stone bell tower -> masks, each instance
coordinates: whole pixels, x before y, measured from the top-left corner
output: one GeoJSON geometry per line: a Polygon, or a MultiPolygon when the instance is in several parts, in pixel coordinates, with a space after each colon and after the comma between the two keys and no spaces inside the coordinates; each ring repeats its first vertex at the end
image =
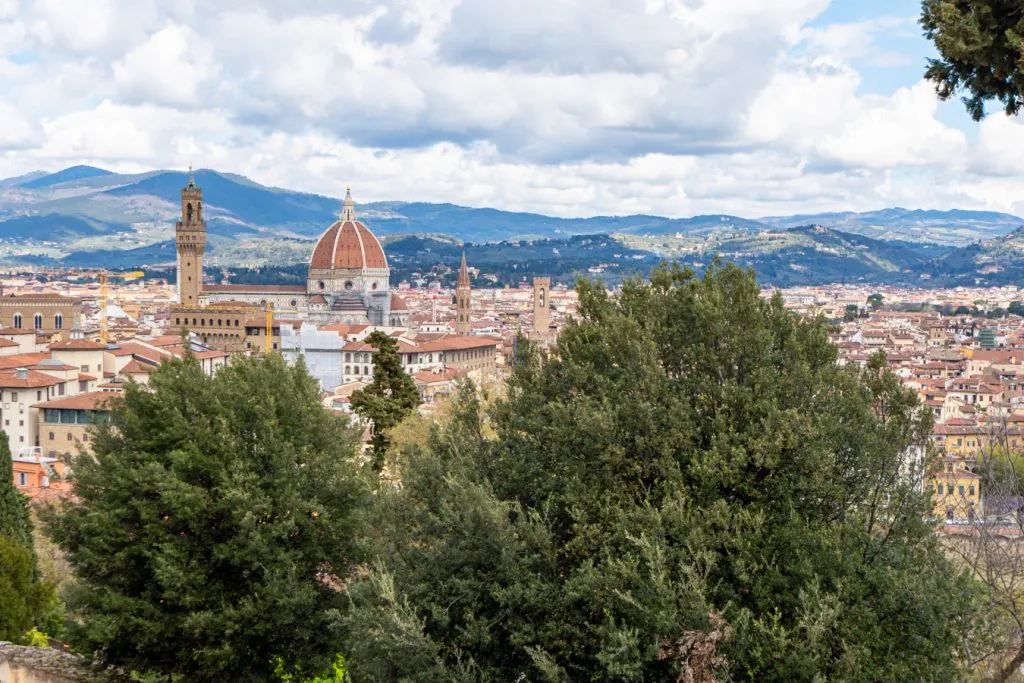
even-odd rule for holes
{"type": "Polygon", "coordinates": [[[533,280],[533,326],[534,332],[545,336],[549,330],[550,319],[548,298],[550,286],[550,278],[546,278],[535,277],[533,280]]]}
{"type": "Polygon", "coordinates": [[[206,243],[206,225],[203,217],[202,190],[196,185],[190,166],[188,185],[181,190],[181,218],[176,225],[176,245],[178,257],[177,268],[177,281],[178,303],[187,306],[198,306],[202,287],[202,261],[206,243]]]}
{"type": "Polygon", "coordinates": [[[466,336],[470,334],[471,327],[470,323],[471,305],[471,288],[469,274],[465,254],[463,251],[460,271],[456,291],[456,306],[457,310],[456,325],[456,333],[461,336],[466,336]]]}

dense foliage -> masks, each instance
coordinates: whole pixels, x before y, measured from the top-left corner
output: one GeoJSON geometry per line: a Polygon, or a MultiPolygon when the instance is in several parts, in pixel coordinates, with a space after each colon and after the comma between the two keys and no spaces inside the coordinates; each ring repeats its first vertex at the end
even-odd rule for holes
{"type": "Polygon", "coordinates": [[[0,535],[4,535],[12,538],[28,548],[32,548],[32,525],[29,513],[27,498],[14,486],[13,462],[6,433],[0,431],[0,535]]]}
{"type": "Polygon", "coordinates": [[[371,439],[375,468],[382,468],[389,443],[388,432],[414,411],[420,402],[420,396],[412,379],[403,368],[398,350],[398,342],[392,337],[378,330],[370,334],[366,340],[376,350],[373,356],[373,379],[370,385],[354,392],[351,396],[352,409],[363,417],[372,421],[371,439]]]}
{"type": "Polygon", "coordinates": [[[933,41],[941,57],[929,60],[925,77],[935,83],[938,96],[944,101],[963,92],[962,99],[969,114],[976,121],[984,118],[986,101],[998,100],[1007,114],[1016,115],[1024,102],[1024,5],[1018,0],[923,0],[921,22],[927,37],[933,41]]]}
{"type": "Polygon", "coordinates": [[[38,579],[35,564],[35,559],[31,549],[12,537],[0,533],[0,641],[24,642],[31,628],[40,624],[45,613],[52,605],[54,598],[52,587],[38,579]]]}
{"type": "Polygon", "coordinates": [[[353,462],[359,435],[322,408],[318,387],[302,365],[290,367],[278,356],[237,359],[210,378],[194,358],[165,362],[151,377],[149,387],[129,384],[109,423],[97,426],[90,454],[75,458],[76,500],[46,514],[48,531],[66,552],[79,581],[69,589],[69,607],[80,619],[71,627],[74,643],[107,664],[189,681],[270,680],[276,670],[303,675],[328,670],[335,654],[337,610],[343,605],[339,586],[354,560],[354,518],[366,503],[367,488],[353,462]]]}
{"type": "Polygon", "coordinates": [[[630,282],[615,300],[587,282],[580,286],[580,319],[562,329],[557,355],[544,362],[524,352],[511,380],[508,397],[485,416],[470,391],[457,402],[450,424],[405,454],[402,487],[379,495],[374,571],[353,584],[347,662],[358,680],[648,680],[863,680],[956,680],[957,651],[974,600],[969,581],[949,566],[923,519],[928,502],[908,484],[908,447],[927,438],[930,419],[877,358],[864,373],[837,367],[824,322],[793,317],[778,298],[763,301],[752,273],[714,265],[702,279],[683,269],[658,270],[649,284],[630,282]],[[484,436],[488,419],[497,436],[484,436]]]}

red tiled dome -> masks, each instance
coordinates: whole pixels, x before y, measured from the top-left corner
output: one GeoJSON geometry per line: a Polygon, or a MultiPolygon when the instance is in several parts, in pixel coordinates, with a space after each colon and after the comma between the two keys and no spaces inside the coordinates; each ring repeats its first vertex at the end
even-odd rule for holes
{"type": "Polygon", "coordinates": [[[310,269],[384,269],[388,267],[386,257],[379,241],[367,227],[359,221],[337,221],[322,235],[313,251],[310,261],[310,269]]]}
{"type": "Polygon", "coordinates": [[[326,270],[335,269],[388,269],[387,261],[380,243],[370,230],[356,219],[355,205],[350,192],[346,192],[340,219],[336,222],[322,235],[313,251],[310,261],[310,269],[326,270]]]}

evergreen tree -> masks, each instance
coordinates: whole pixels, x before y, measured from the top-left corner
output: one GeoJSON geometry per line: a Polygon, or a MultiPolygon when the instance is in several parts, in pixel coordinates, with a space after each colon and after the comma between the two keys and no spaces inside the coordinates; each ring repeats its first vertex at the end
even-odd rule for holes
{"type": "Polygon", "coordinates": [[[937,93],[941,99],[946,100],[960,93],[969,115],[977,121],[985,117],[985,103],[991,100],[999,101],[1008,115],[1016,115],[1024,104],[1024,5],[1018,0],[923,0],[920,22],[928,38],[933,41],[940,55],[940,59],[929,59],[925,77],[935,83],[937,93]]]}
{"type": "Polygon", "coordinates": [[[385,333],[378,331],[368,335],[367,342],[376,349],[373,360],[374,372],[372,384],[353,393],[351,397],[352,409],[362,416],[372,421],[371,441],[375,469],[382,469],[389,444],[387,433],[415,410],[420,403],[420,396],[412,379],[402,366],[397,341],[385,333]]]}
{"type": "Polygon", "coordinates": [[[30,547],[26,546],[18,540],[4,534],[0,534],[0,641],[24,642],[27,632],[34,626],[40,625],[45,613],[52,607],[56,597],[52,586],[38,579],[35,564],[35,558],[30,547]]]}
{"type": "Polygon", "coordinates": [[[6,433],[0,431],[0,535],[5,535],[16,540],[29,549],[32,549],[32,525],[26,497],[14,486],[13,463],[6,433]]]}
{"type": "Polygon", "coordinates": [[[81,620],[71,626],[73,643],[105,663],[181,681],[243,681],[276,680],[274,671],[294,673],[328,671],[334,654],[336,616],[343,603],[339,587],[353,567],[357,512],[365,503],[368,490],[355,459],[359,434],[322,408],[318,386],[301,365],[291,368],[276,354],[262,358],[236,359],[210,378],[193,357],[165,362],[152,376],[148,387],[129,383],[108,424],[96,426],[91,454],[75,458],[76,500],[46,513],[47,530],[67,554],[79,580],[69,591],[69,607],[81,620]]]}
{"type": "Polygon", "coordinates": [[[795,681],[957,680],[958,651],[974,604],[973,584],[948,563],[925,522],[928,499],[913,489],[909,447],[927,442],[930,418],[877,357],[865,371],[839,367],[823,321],[798,318],[785,310],[780,296],[764,301],[752,273],[715,265],[701,278],[678,268],[655,271],[650,284],[629,281],[614,300],[600,287],[581,282],[579,318],[563,327],[556,354],[541,364],[525,346],[510,382],[509,394],[489,415],[498,436],[487,438],[482,414],[470,394],[462,396],[450,425],[435,429],[426,447],[404,454],[403,486],[378,495],[373,572],[352,584],[346,662],[358,680],[593,680],[616,681],[716,680],[795,681]]]}

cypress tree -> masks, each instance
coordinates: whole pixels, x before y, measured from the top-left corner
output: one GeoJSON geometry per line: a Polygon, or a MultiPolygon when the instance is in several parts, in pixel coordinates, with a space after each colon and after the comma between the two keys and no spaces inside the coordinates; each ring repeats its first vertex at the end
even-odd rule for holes
{"type": "Polygon", "coordinates": [[[375,348],[373,381],[370,385],[353,393],[351,397],[351,405],[358,414],[372,421],[371,442],[375,469],[381,469],[390,443],[387,433],[415,410],[420,403],[420,398],[414,382],[402,367],[396,340],[387,334],[378,331],[368,335],[367,342],[375,348]]]}
{"type": "Polygon", "coordinates": [[[16,540],[29,549],[33,548],[32,533],[32,524],[29,512],[27,499],[14,485],[13,464],[7,435],[0,430],[0,535],[5,535],[16,540]]]}

